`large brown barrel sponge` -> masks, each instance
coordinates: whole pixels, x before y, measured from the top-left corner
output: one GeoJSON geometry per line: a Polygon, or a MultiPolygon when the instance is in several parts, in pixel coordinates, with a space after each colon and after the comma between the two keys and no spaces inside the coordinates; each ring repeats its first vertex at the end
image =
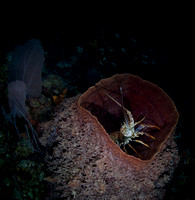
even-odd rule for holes
{"type": "Polygon", "coordinates": [[[51,132],[53,140],[45,160],[47,164],[48,174],[46,180],[50,189],[48,194],[47,199],[117,199],[162,199],[165,192],[165,186],[171,178],[173,172],[179,161],[178,151],[174,138],[174,132],[178,119],[179,115],[173,102],[164,91],[157,86],[136,76],[128,74],[117,75],[110,78],[104,79],[99,82],[94,86],[88,89],[83,95],[68,99],[63,102],[56,111],[55,118],[51,121],[41,125],[41,130],[43,134],[40,140],[44,146],[51,140],[51,132]],[[144,123],[159,126],[160,130],[147,129],[147,132],[154,136],[156,140],[141,135],[139,139],[148,144],[150,148],[132,142],[132,144],[143,157],[142,159],[138,157],[129,149],[127,154],[110,138],[109,134],[120,129],[123,118],[121,108],[109,98],[105,94],[105,92],[111,96],[119,102],[121,102],[120,86],[123,88],[124,102],[124,106],[131,111],[136,122],[144,117],[144,123]]]}

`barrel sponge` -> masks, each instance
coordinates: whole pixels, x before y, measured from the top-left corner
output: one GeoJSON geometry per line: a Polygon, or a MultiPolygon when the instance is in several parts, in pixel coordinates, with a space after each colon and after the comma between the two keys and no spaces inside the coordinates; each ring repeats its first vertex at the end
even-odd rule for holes
{"type": "MultiPolygon", "coordinates": [[[[40,129],[42,136],[40,140],[43,145],[47,145],[55,127],[55,133],[52,137],[53,143],[49,150],[45,159],[48,171],[48,177],[44,179],[48,182],[48,189],[47,199],[77,199],[81,200],[86,199],[117,199],[121,199],[125,200],[130,199],[162,199],[165,192],[165,186],[170,180],[174,170],[178,163],[179,159],[177,147],[174,138],[174,128],[177,124],[178,114],[174,105],[170,99],[161,89],[154,85],[144,81],[140,78],[124,74],[126,75],[116,75],[108,79],[101,80],[98,85],[114,92],[118,86],[112,81],[117,80],[120,86],[125,81],[125,86],[130,80],[132,87],[142,86],[133,82],[136,81],[147,85],[144,90],[151,89],[145,93],[141,91],[139,98],[141,94],[145,94],[149,92],[152,96],[152,91],[164,102],[168,103],[166,111],[166,115],[162,113],[162,118],[157,119],[156,123],[160,126],[161,130],[159,140],[157,136],[157,145],[150,143],[152,153],[146,152],[138,148],[139,153],[143,153],[143,159],[139,158],[132,154],[128,155],[120,149],[120,148],[109,136],[109,129],[110,125],[106,127],[101,117],[107,116],[104,106],[110,105],[112,103],[99,103],[105,100],[103,94],[98,91],[96,87],[91,87],[87,92],[82,95],[67,99],[56,109],[55,117],[52,121],[41,124],[40,129]],[[104,111],[105,115],[97,116],[101,113],[98,109],[104,111]],[[91,99],[96,94],[95,102],[91,99]],[[167,114],[173,117],[167,116],[168,120],[164,120],[167,114]]],[[[117,116],[118,109],[115,104],[115,109],[111,107],[107,109],[110,114],[117,116]]],[[[125,104],[128,104],[127,92],[124,92],[126,97],[125,104]]],[[[136,114],[140,108],[131,113],[137,117],[136,114]]],[[[126,89],[131,90],[129,84],[126,89]]],[[[130,92],[133,99],[137,97],[132,96],[133,92],[130,92]]],[[[135,96],[138,93],[134,92],[135,96]]],[[[145,106],[142,106],[143,111],[145,106]]],[[[158,114],[153,115],[158,117],[158,114]]],[[[143,101],[147,106],[147,103],[143,101]]],[[[162,109],[158,109],[157,112],[162,109]]]]}

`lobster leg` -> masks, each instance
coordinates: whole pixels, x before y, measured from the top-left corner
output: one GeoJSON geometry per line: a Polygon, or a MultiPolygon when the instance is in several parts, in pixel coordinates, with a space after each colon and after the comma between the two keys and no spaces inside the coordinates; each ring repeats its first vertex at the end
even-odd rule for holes
{"type": "Polygon", "coordinates": [[[138,143],[142,144],[147,147],[150,148],[150,146],[149,146],[145,143],[140,140],[132,140],[138,143]]]}
{"type": "Polygon", "coordinates": [[[126,154],[128,154],[127,150],[126,149],[124,145],[123,148],[123,149],[126,154]]]}
{"type": "Polygon", "coordinates": [[[145,135],[153,139],[153,140],[157,139],[155,137],[146,132],[138,132],[142,135],[145,135]]]}
{"type": "Polygon", "coordinates": [[[133,145],[128,144],[128,145],[140,158],[144,158],[131,146],[133,145]]]}
{"type": "Polygon", "coordinates": [[[159,126],[154,125],[144,124],[143,123],[139,125],[141,125],[141,126],[149,128],[155,128],[159,130],[161,130],[159,126]]]}

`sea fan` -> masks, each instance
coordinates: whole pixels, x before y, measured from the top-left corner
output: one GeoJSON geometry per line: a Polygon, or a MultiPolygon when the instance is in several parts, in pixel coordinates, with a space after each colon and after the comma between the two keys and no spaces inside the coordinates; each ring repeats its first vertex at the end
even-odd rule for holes
{"type": "Polygon", "coordinates": [[[16,47],[14,52],[13,59],[9,67],[9,79],[10,81],[8,85],[8,90],[9,106],[12,113],[12,114],[17,115],[21,118],[21,112],[23,112],[23,115],[26,116],[28,112],[25,103],[26,97],[27,95],[31,97],[37,97],[40,95],[42,87],[42,83],[41,72],[44,62],[44,53],[43,49],[39,40],[35,39],[32,39],[28,41],[22,46],[22,45],[16,47]]]}
{"type": "Polygon", "coordinates": [[[38,97],[39,96],[41,92],[42,84],[41,72],[44,62],[44,53],[43,49],[39,40],[35,39],[32,39],[28,41],[22,46],[22,45],[16,47],[14,53],[12,63],[11,63],[9,68],[10,72],[10,81],[14,81],[18,80],[22,81],[26,84],[27,88],[27,95],[34,97],[38,97]]]}
{"type": "Polygon", "coordinates": [[[8,85],[8,91],[9,107],[11,111],[13,116],[15,117],[16,115],[20,117],[25,116],[27,116],[28,112],[25,102],[26,100],[26,84],[22,81],[17,81],[19,80],[11,82],[8,85]]]}

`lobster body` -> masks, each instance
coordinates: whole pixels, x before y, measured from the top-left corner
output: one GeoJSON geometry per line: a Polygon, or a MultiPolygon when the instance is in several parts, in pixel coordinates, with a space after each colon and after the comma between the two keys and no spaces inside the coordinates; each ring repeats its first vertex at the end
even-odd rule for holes
{"type": "Polygon", "coordinates": [[[120,86],[121,98],[122,104],[121,104],[108,94],[105,91],[104,94],[112,100],[118,105],[121,106],[123,114],[124,120],[124,121],[121,126],[120,131],[116,132],[113,134],[111,132],[111,135],[113,135],[116,133],[118,134],[117,139],[114,139],[114,140],[119,146],[123,148],[126,153],[127,153],[125,146],[127,145],[136,152],[136,154],[140,157],[142,157],[132,146],[131,144],[128,144],[132,141],[139,143],[149,148],[149,145],[148,145],[140,140],[135,139],[142,135],[145,135],[155,140],[155,137],[146,132],[142,131],[142,129],[147,128],[155,128],[159,130],[161,129],[158,126],[141,123],[145,118],[145,117],[139,121],[138,122],[134,122],[134,119],[131,112],[124,107],[123,102],[123,96],[122,89],[120,86]]]}

